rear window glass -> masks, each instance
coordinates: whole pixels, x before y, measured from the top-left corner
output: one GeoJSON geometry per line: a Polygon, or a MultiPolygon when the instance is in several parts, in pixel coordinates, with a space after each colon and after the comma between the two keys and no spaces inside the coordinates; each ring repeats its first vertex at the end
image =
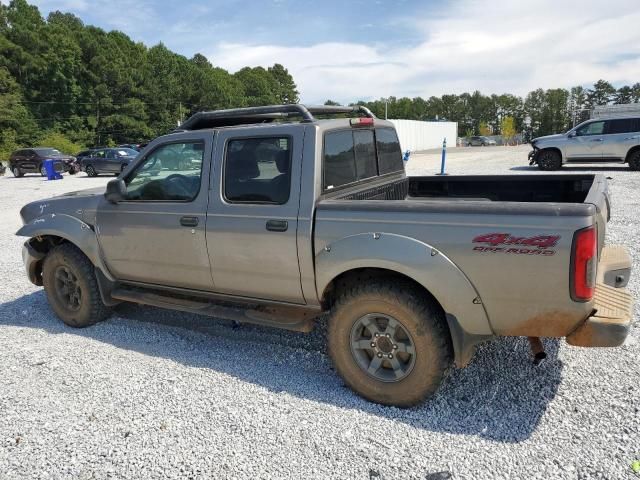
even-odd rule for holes
{"type": "Polygon", "coordinates": [[[335,188],[356,181],[357,178],[355,164],[353,135],[351,130],[340,131],[327,133],[324,140],[324,189],[335,188]]]}
{"type": "Polygon", "coordinates": [[[374,134],[372,130],[354,130],[353,133],[357,180],[360,180],[376,176],[377,174],[377,167],[375,147],[374,134]]]}
{"type": "Polygon", "coordinates": [[[378,167],[380,175],[398,171],[403,169],[403,162],[399,142],[395,131],[391,128],[376,128],[376,136],[378,156],[378,167]]]}
{"type": "Polygon", "coordinates": [[[633,118],[628,118],[626,119],[622,119],[612,120],[608,121],[607,133],[611,134],[628,133],[635,132],[640,130],[639,119],[633,118]]]}

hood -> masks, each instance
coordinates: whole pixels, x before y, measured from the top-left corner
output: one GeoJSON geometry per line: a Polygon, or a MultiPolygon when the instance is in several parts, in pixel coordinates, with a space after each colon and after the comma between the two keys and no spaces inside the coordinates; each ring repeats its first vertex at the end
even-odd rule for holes
{"type": "Polygon", "coordinates": [[[94,223],[95,213],[98,203],[101,199],[105,191],[105,186],[79,191],[66,193],[59,196],[32,202],[25,205],[20,211],[20,215],[24,224],[29,223],[41,216],[53,214],[62,214],[72,216],[82,220],[90,225],[94,223]]]}
{"type": "Polygon", "coordinates": [[[557,139],[565,137],[565,134],[552,134],[554,135],[549,135],[545,136],[537,137],[531,140],[531,144],[539,141],[543,141],[557,139]]]}

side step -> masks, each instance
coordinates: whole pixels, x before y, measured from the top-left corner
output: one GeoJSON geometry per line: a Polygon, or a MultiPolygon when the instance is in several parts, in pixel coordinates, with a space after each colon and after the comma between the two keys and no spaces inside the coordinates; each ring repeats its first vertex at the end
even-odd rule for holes
{"type": "Polygon", "coordinates": [[[229,302],[215,302],[205,298],[182,295],[175,295],[162,291],[118,286],[110,293],[113,299],[174,310],[192,313],[245,323],[251,323],[302,332],[309,332],[313,329],[314,319],[322,312],[303,307],[289,306],[246,305],[229,302]]]}

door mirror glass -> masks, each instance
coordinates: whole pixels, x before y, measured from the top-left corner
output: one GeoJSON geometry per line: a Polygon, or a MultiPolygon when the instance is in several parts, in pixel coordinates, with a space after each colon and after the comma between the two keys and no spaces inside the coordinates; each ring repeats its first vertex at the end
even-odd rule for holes
{"type": "Polygon", "coordinates": [[[568,138],[572,138],[576,137],[576,131],[571,131],[570,133],[569,131],[568,138]]]}
{"type": "Polygon", "coordinates": [[[123,179],[117,178],[108,182],[106,187],[105,198],[111,203],[117,203],[125,198],[127,191],[126,185],[123,179]]]}

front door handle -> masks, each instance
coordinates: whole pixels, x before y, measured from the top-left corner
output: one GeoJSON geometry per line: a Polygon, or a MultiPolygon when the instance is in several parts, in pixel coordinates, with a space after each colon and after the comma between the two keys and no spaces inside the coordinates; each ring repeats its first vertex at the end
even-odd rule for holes
{"type": "Polygon", "coordinates": [[[198,217],[192,216],[184,216],[180,218],[180,223],[182,226],[189,227],[195,227],[198,225],[199,221],[198,217]]]}
{"type": "Polygon", "coordinates": [[[268,220],[266,223],[266,229],[270,231],[281,232],[287,231],[288,227],[288,222],[285,220],[268,220]]]}
{"type": "Polygon", "coordinates": [[[597,139],[593,139],[590,141],[595,142],[601,142],[604,140],[601,138],[595,138],[597,139]]]}

